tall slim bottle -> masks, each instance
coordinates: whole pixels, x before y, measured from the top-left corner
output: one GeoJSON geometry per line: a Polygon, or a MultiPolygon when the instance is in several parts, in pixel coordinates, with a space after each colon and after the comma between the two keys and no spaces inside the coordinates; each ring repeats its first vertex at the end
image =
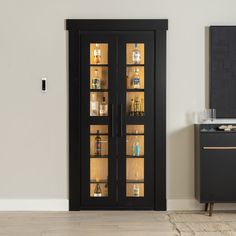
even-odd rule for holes
{"type": "Polygon", "coordinates": [[[102,150],[102,142],[101,137],[99,133],[99,130],[97,130],[97,134],[95,138],[95,142],[94,153],[96,156],[101,156],[102,150]]]}
{"type": "Polygon", "coordinates": [[[97,44],[95,44],[94,53],[94,63],[96,64],[100,64],[101,62],[101,51],[100,44],[95,43],[97,44]]]}
{"type": "Polygon", "coordinates": [[[90,116],[98,116],[99,114],[98,112],[99,104],[97,100],[97,97],[95,93],[93,93],[91,94],[90,109],[90,116]]]}
{"type": "Polygon", "coordinates": [[[134,48],[132,52],[132,60],[134,64],[140,64],[141,60],[141,53],[138,47],[138,45],[136,42],[134,45],[134,48]]]}

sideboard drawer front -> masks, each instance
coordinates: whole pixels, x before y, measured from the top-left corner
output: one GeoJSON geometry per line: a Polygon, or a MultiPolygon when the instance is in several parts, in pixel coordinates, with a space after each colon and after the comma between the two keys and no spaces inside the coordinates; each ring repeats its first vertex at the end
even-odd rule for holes
{"type": "Polygon", "coordinates": [[[201,157],[201,201],[206,202],[204,201],[223,202],[236,202],[236,189],[235,185],[236,181],[236,150],[203,150],[201,157]]]}
{"type": "Polygon", "coordinates": [[[218,149],[223,150],[232,149],[230,150],[236,149],[236,133],[225,132],[219,133],[214,132],[212,133],[208,132],[210,133],[201,133],[201,141],[200,145],[202,150],[205,149],[218,149]]]}

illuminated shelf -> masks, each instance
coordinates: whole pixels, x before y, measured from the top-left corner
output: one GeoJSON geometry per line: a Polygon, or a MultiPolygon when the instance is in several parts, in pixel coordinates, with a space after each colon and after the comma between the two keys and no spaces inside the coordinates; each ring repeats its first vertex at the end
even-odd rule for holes
{"type": "Polygon", "coordinates": [[[134,183],[144,183],[144,179],[135,180],[129,179],[127,179],[126,181],[127,185],[129,183],[133,184],[132,183],[136,184],[134,183]]]}
{"type": "Polygon", "coordinates": [[[134,66],[136,67],[141,66],[145,66],[145,64],[126,64],[127,67],[134,66]]]}
{"type": "Polygon", "coordinates": [[[127,133],[126,136],[143,136],[145,134],[143,133],[127,133]]]}
{"type": "Polygon", "coordinates": [[[99,156],[95,155],[90,155],[90,158],[96,158],[94,159],[104,158],[108,158],[108,155],[103,155],[99,156]]]}
{"type": "Polygon", "coordinates": [[[136,159],[139,158],[144,158],[144,155],[136,156],[130,155],[126,155],[126,158],[136,159]]]}
{"type": "MultiPolygon", "coordinates": [[[[100,133],[99,131],[99,136],[100,135],[105,135],[103,136],[108,135],[110,134],[106,133],[100,133]]],[[[94,135],[97,136],[98,134],[96,133],[90,133],[90,135],[94,135]]]]}
{"type": "Polygon", "coordinates": [[[97,181],[95,179],[91,179],[93,180],[90,180],[90,183],[96,184],[97,183],[105,183],[109,182],[105,179],[97,181]]]}
{"type": "Polygon", "coordinates": [[[90,66],[102,67],[103,66],[108,66],[108,64],[90,64],[90,66]]]}
{"type": "Polygon", "coordinates": [[[144,92],[144,89],[127,89],[127,92],[144,92]]]}
{"type": "Polygon", "coordinates": [[[91,92],[108,92],[108,89],[90,89],[91,92]]]}

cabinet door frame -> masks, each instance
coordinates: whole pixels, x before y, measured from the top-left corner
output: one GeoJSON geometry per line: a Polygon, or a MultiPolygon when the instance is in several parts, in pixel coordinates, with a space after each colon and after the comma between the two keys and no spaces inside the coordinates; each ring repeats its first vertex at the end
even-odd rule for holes
{"type": "Polygon", "coordinates": [[[153,31],[155,39],[154,41],[155,47],[154,62],[155,66],[154,71],[154,86],[155,90],[154,95],[155,106],[154,117],[154,156],[155,161],[154,166],[155,172],[154,183],[155,187],[154,200],[154,210],[166,210],[166,32],[168,28],[168,20],[164,19],[156,20],[96,20],[66,19],[66,30],[68,30],[68,46],[69,50],[68,61],[69,87],[69,210],[81,210],[81,174],[79,170],[81,169],[81,146],[79,141],[81,138],[81,118],[80,114],[81,92],[80,90],[81,86],[80,61],[81,49],[80,36],[82,32],[87,31],[153,31]]]}

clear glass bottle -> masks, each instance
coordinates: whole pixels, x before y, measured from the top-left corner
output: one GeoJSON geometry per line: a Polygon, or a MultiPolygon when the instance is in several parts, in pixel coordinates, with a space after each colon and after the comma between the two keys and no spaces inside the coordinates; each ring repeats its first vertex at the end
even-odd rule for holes
{"type": "Polygon", "coordinates": [[[106,100],[105,96],[104,98],[103,96],[102,103],[100,105],[100,116],[107,116],[108,114],[108,106],[106,100]]]}
{"type": "Polygon", "coordinates": [[[129,114],[130,116],[134,116],[135,107],[134,100],[135,99],[131,99],[130,105],[130,109],[129,114]]]}
{"type": "Polygon", "coordinates": [[[134,45],[134,48],[132,52],[132,60],[134,64],[140,64],[141,60],[141,53],[138,47],[138,45],[136,42],[134,45]]]}
{"type": "Polygon", "coordinates": [[[102,150],[102,142],[99,130],[97,130],[97,134],[95,138],[94,154],[97,156],[101,156],[102,150]]]}
{"type": "Polygon", "coordinates": [[[96,93],[92,93],[91,95],[90,108],[90,116],[97,116],[99,115],[98,110],[99,112],[98,108],[99,110],[99,104],[97,100],[97,96],[96,93]]]}
{"type": "Polygon", "coordinates": [[[99,182],[99,180],[100,179],[96,178],[96,185],[94,191],[94,197],[102,197],[102,192],[99,182]]]}
{"type": "Polygon", "coordinates": [[[92,79],[92,89],[101,89],[101,78],[99,76],[98,71],[96,68],[94,71],[94,77],[92,79]]]}
{"type": "MultiPolygon", "coordinates": [[[[139,197],[140,195],[140,191],[139,184],[134,184],[133,187],[133,196],[135,197],[139,197]]],[[[135,176],[135,180],[138,180],[138,172],[136,172],[135,176]]]]}
{"type": "MultiPolygon", "coordinates": [[[[132,146],[132,155],[133,157],[137,157],[140,156],[140,151],[141,149],[140,144],[138,140],[138,136],[136,135],[135,136],[132,146]]],[[[138,132],[136,129],[135,134],[139,134],[138,133],[138,132]]]]}
{"type": "Polygon", "coordinates": [[[96,43],[95,45],[94,52],[94,63],[96,64],[100,64],[101,62],[101,51],[100,44],[96,43]]]}
{"type": "Polygon", "coordinates": [[[139,89],[141,87],[140,83],[139,68],[135,67],[134,71],[134,75],[131,81],[131,87],[134,89],[139,89]]]}

